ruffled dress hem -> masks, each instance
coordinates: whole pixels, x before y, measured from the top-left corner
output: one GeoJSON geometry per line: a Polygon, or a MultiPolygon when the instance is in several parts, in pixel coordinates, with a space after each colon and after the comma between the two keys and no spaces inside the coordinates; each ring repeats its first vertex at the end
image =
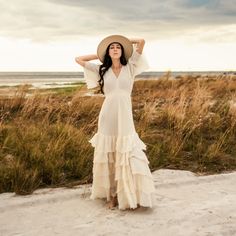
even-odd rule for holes
{"type": "Polygon", "coordinates": [[[118,201],[118,208],[121,210],[137,208],[138,204],[144,207],[153,207],[154,203],[154,194],[155,190],[153,178],[149,168],[149,162],[143,150],[146,150],[146,146],[135,131],[132,135],[124,136],[108,136],[97,132],[89,141],[95,149],[93,163],[93,180],[92,191],[90,199],[105,198],[109,201],[110,199],[110,187],[111,189],[110,176],[112,175],[109,171],[108,161],[110,154],[115,154],[115,170],[114,177],[117,184],[116,192],[118,201]]]}

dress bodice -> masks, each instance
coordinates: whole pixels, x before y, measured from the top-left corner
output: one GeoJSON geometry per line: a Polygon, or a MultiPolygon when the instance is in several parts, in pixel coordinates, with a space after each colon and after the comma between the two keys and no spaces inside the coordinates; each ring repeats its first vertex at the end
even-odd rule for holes
{"type": "MultiPolygon", "coordinates": [[[[122,92],[126,93],[130,95],[132,91],[134,79],[135,79],[135,76],[139,74],[149,67],[146,59],[143,54],[139,54],[135,49],[132,55],[127,62],[127,64],[122,66],[121,70],[117,78],[113,71],[111,67],[110,67],[104,75],[104,85],[103,90],[106,97],[106,95],[110,95],[113,93],[122,92]]],[[[98,80],[100,79],[99,72],[99,67],[100,65],[87,61],[85,64],[84,71],[84,75],[87,86],[88,89],[93,88],[99,86],[98,80]]]]}

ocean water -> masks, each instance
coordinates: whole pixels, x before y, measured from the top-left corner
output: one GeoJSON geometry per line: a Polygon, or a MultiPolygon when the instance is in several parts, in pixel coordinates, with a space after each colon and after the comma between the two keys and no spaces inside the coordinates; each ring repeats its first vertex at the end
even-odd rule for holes
{"type": "Polygon", "coordinates": [[[63,86],[63,87],[72,85],[75,83],[84,82],[84,80],[83,73],[79,72],[0,72],[0,87],[7,86],[14,86],[26,84],[31,85],[36,88],[59,87],[63,86]]]}
{"type": "MultiPolygon", "coordinates": [[[[32,87],[39,88],[65,87],[68,86],[76,86],[76,84],[74,83],[85,82],[83,72],[0,72],[0,87],[11,86],[16,86],[26,84],[32,85],[32,87]]],[[[182,72],[181,71],[175,72],[170,72],[172,76],[184,75],[188,74],[195,75],[201,74],[199,75],[216,75],[228,73],[232,73],[235,74],[235,72],[213,71],[215,72],[209,71],[204,71],[190,72],[186,71],[182,72]]],[[[158,78],[167,72],[158,72],[154,71],[152,72],[145,72],[137,76],[137,78],[147,79],[152,78],[158,78]]]]}

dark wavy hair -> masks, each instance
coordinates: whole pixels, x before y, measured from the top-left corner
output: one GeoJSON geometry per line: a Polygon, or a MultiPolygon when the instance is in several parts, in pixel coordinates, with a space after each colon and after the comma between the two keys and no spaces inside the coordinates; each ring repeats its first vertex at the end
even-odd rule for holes
{"type": "Polygon", "coordinates": [[[103,89],[104,83],[104,75],[112,65],[112,60],[109,54],[109,51],[110,45],[114,43],[118,43],[121,47],[121,53],[120,62],[122,65],[126,65],[127,63],[127,61],[125,57],[125,54],[123,46],[120,43],[116,42],[111,42],[113,43],[109,44],[106,50],[103,62],[104,63],[100,65],[99,70],[100,80],[98,81],[100,86],[100,90],[103,95],[104,93],[103,89]]]}

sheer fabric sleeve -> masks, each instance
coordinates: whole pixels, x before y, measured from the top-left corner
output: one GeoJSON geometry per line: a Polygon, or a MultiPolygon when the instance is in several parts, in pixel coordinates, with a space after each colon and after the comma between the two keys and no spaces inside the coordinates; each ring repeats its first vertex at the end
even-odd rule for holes
{"type": "Polygon", "coordinates": [[[149,68],[149,66],[146,58],[144,54],[140,54],[135,50],[134,49],[132,56],[129,58],[128,63],[129,63],[132,76],[134,77],[149,68]]]}
{"type": "Polygon", "coordinates": [[[88,89],[94,88],[98,86],[99,86],[98,80],[100,79],[99,72],[99,65],[94,63],[92,63],[88,61],[85,62],[84,71],[84,76],[86,84],[88,89]]]}

